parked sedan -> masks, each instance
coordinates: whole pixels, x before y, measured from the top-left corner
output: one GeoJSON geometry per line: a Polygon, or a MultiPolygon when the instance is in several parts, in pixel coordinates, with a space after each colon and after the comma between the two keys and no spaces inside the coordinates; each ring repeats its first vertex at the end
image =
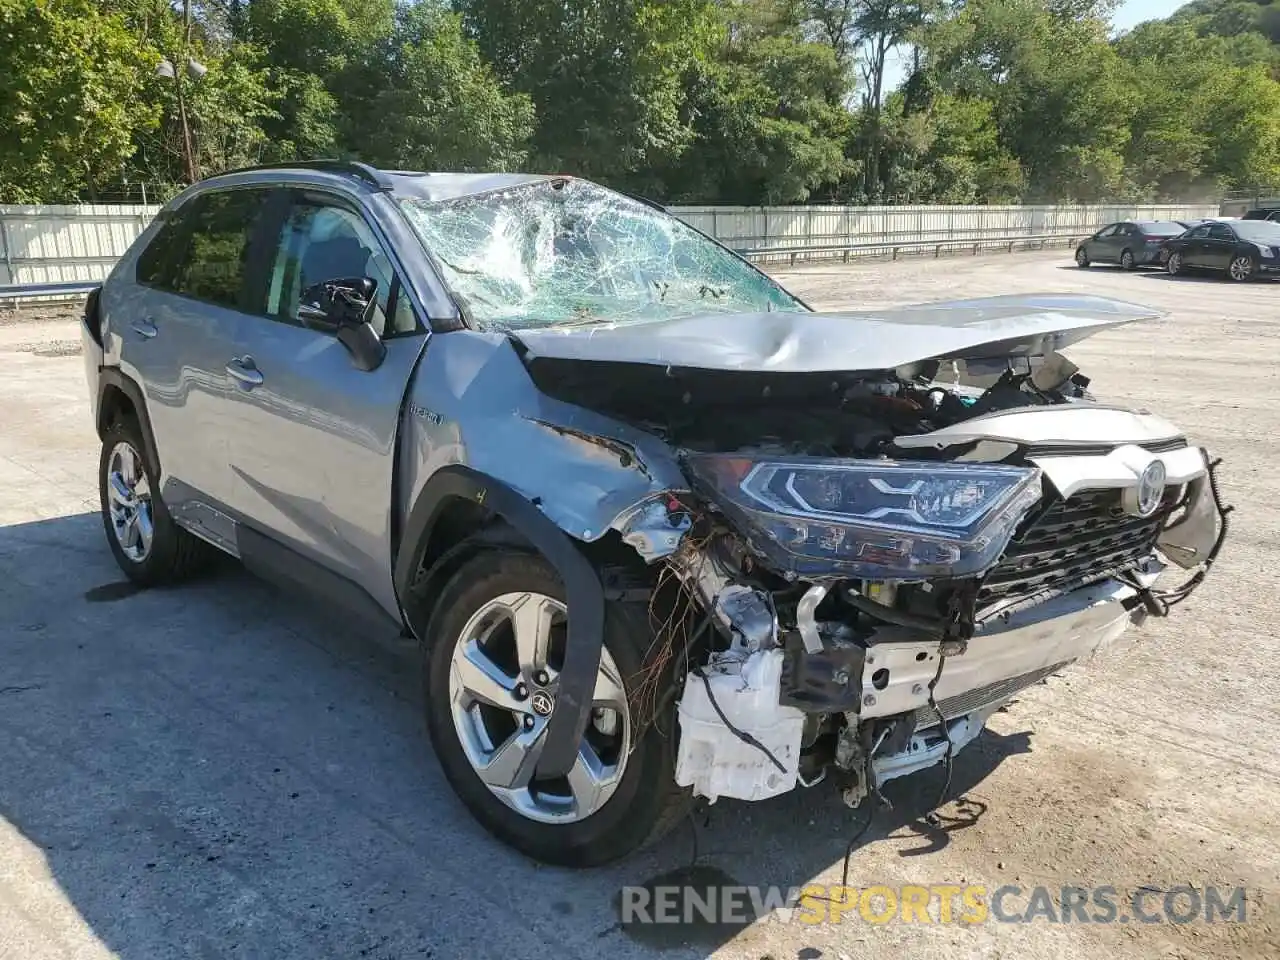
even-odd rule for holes
{"type": "Polygon", "coordinates": [[[1229,222],[1215,222],[1203,224],[1164,244],[1163,256],[1168,273],[1175,276],[1191,270],[1210,270],[1223,272],[1227,278],[1239,282],[1266,276],[1280,276],[1280,223],[1257,220],[1240,220],[1229,222]]]}
{"type": "Polygon", "coordinates": [[[1117,263],[1129,271],[1141,265],[1161,266],[1162,243],[1183,233],[1186,228],[1176,221],[1129,220],[1110,224],[1078,244],[1075,255],[1076,263],[1083,268],[1095,263],[1117,263]]]}

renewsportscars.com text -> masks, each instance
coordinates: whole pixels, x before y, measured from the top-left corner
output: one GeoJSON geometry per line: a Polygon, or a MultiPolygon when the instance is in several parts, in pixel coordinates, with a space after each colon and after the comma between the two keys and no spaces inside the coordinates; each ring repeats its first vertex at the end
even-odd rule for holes
{"type": "Polygon", "coordinates": [[[786,924],[868,923],[882,925],[897,923],[935,924],[1038,923],[1075,924],[1245,923],[1249,898],[1244,887],[1146,886],[1124,890],[1112,885],[1050,887],[1046,886],[933,884],[923,885],[854,887],[813,885],[797,888],[750,886],[623,886],[619,903],[620,920],[625,924],[749,923],[755,920],[786,924]]]}

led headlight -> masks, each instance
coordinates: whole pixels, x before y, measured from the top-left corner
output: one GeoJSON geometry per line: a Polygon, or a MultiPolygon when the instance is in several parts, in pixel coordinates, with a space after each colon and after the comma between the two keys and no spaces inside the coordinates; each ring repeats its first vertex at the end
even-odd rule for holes
{"type": "Polygon", "coordinates": [[[689,468],[695,482],[730,517],[738,521],[754,545],[784,573],[882,580],[974,575],[995,564],[1024,516],[1040,499],[1039,470],[998,465],[797,458],[784,461],[754,460],[732,455],[709,454],[689,457],[689,468]]]}

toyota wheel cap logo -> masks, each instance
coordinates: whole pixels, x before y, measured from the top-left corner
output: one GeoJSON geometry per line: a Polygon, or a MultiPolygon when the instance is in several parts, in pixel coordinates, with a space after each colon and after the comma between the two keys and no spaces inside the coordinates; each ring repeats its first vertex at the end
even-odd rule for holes
{"type": "Polygon", "coordinates": [[[533,693],[530,703],[532,708],[535,713],[542,717],[547,717],[553,712],[554,706],[554,701],[552,697],[544,691],[539,690],[533,693]]]}
{"type": "Polygon", "coordinates": [[[1166,470],[1164,464],[1158,460],[1154,460],[1146,468],[1140,477],[1137,501],[1137,511],[1139,516],[1148,517],[1155,513],[1162,501],[1166,482],[1166,470]]]}

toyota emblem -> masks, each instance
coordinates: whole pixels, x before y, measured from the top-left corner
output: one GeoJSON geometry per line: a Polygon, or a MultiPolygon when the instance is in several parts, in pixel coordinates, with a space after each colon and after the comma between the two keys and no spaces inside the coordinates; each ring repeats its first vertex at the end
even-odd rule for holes
{"type": "Polygon", "coordinates": [[[533,693],[531,697],[530,703],[533,710],[536,714],[544,718],[550,716],[554,708],[554,699],[546,691],[538,690],[533,693]]]}

